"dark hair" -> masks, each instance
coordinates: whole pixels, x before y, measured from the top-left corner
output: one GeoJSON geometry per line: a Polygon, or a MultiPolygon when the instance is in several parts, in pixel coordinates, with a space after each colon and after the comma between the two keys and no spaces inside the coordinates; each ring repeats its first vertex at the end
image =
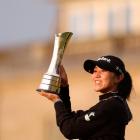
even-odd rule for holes
{"type": "Polygon", "coordinates": [[[124,75],[124,79],[119,83],[118,87],[118,91],[120,96],[125,99],[129,99],[132,88],[132,79],[129,73],[127,72],[125,72],[124,75]]]}

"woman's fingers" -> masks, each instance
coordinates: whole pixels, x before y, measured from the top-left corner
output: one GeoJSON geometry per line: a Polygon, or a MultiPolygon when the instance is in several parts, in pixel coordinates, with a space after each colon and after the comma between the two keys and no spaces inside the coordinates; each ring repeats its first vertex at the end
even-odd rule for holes
{"type": "Polygon", "coordinates": [[[68,80],[66,72],[63,66],[61,64],[59,71],[59,72],[61,79],[61,85],[64,86],[68,85],[68,80]]]}
{"type": "Polygon", "coordinates": [[[40,95],[45,97],[50,100],[54,102],[58,100],[59,99],[61,98],[56,94],[42,91],[42,92],[39,93],[40,95]]]}

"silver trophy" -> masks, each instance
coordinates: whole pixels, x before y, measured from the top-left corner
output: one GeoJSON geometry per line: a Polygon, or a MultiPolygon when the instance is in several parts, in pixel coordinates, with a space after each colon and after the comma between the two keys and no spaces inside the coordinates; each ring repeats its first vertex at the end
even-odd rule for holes
{"type": "Polygon", "coordinates": [[[60,89],[61,79],[59,73],[59,67],[61,63],[65,49],[69,40],[73,34],[72,32],[62,32],[64,33],[59,33],[55,35],[54,48],[52,57],[51,62],[49,66],[48,71],[44,74],[40,85],[38,89],[36,90],[40,92],[42,91],[54,93],[59,94],[60,89]]]}

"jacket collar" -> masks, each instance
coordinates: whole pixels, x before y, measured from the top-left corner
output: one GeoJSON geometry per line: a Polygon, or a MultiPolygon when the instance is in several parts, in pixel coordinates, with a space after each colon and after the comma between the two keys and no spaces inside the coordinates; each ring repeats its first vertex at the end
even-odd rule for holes
{"type": "Polygon", "coordinates": [[[104,93],[104,94],[99,96],[99,100],[101,100],[99,101],[107,99],[111,97],[118,96],[117,93],[119,92],[106,92],[108,93],[104,93]]]}

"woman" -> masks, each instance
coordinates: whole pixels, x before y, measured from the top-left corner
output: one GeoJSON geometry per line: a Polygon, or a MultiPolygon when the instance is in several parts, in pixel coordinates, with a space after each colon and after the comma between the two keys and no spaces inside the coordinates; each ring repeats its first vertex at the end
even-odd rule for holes
{"type": "Polygon", "coordinates": [[[62,79],[60,94],[58,95],[50,93],[40,92],[41,95],[46,97],[54,103],[54,107],[56,112],[56,116],[57,124],[61,131],[64,136],[69,139],[92,140],[125,140],[125,128],[128,123],[132,118],[131,113],[126,101],[129,97],[131,92],[132,86],[132,82],[130,74],[126,71],[125,66],[121,59],[117,57],[108,55],[109,56],[103,56],[95,60],[86,60],[84,63],[84,69],[91,74],[93,81],[94,91],[102,93],[99,97],[99,103],[93,106],[89,109],[85,111],[81,110],[74,112],[71,111],[71,106],[69,94],[69,88],[68,83],[67,76],[63,67],[61,66],[60,70],[60,74],[62,79]]]}

